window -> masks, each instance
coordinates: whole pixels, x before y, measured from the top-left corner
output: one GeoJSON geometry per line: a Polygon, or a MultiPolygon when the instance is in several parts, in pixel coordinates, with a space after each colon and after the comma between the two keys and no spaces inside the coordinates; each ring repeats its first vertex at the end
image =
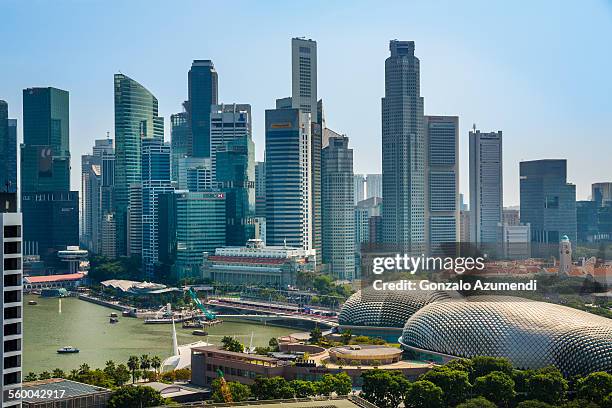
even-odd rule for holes
{"type": "Polygon", "coordinates": [[[21,243],[17,241],[18,242],[5,242],[4,245],[4,254],[19,254],[21,250],[21,243]]]}
{"type": "Polygon", "coordinates": [[[21,258],[8,258],[4,259],[4,270],[19,270],[21,267],[21,258]]]}
{"type": "Polygon", "coordinates": [[[557,196],[546,196],[545,201],[545,208],[548,209],[558,209],[559,207],[559,197],[557,196]]]}
{"type": "Polygon", "coordinates": [[[5,226],[4,229],[4,237],[7,238],[17,238],[21,237],[21,226],[15,225],[17,226],[5,226]]]}

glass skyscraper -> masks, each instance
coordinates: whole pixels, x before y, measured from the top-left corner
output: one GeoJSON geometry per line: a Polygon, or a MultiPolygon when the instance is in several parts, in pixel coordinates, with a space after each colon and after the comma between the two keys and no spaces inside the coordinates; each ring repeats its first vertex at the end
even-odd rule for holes
{"type": "Polygon", "coordinates": [[[383,238],[385,243],[398,245],[406,250],[421,253],[424,247],[425,239],[425,172],[426,158],[423,104],[423,99],[420,95],[420,78],[419,59],[414,55],[415,45],[413,41],[402,41],[392,40],[390,44],[390,55],[385,62],[385,95],[382,99],[382,166],[383,188],[383,238]]]}
{"type": "Polygon", "coordinates": [[[115,180],[114,197],[115,219],[117,231],[117,237],[118,255],[125,255],[127,251],[127,209],[129,202],[129,193],[130,185],[141,182],[141,140],[145,138],[158,138],[163,140],[164,130],[163,118],[158,116],[158,101],[149,91],[136,81],[123,74],[114,74],[115,132],[115,180]]]}
{"type": "Polygon", "coordinates": [[[191,152],[194,157],[211,157],[210,123],[211,111],[211,105],[218,105],[218,77],[211,60],[194,60],[188,75],[188,101],[186,105],[191,131],[191,152]]]}
{"type": "Polygon", "coordinates": [[[181,112],[170,116],[171,124],[171,137],[172,167],[171,165],[172,173],[172,180],[178,183],[179,173],[179,160],[192,154],[191,153],[189,148],[190,134],[190,130],[188,120],[187,112],[181,112]]]}
{"type": "Polygon", "coordinates": [[[0,192],[16,193],[17,189],[17,141],[16,128],[17,124],[15,119],[8,119],[8,104],[4,101],[0,99],[0,156],[2,159],[0,162],[0,192]]]}

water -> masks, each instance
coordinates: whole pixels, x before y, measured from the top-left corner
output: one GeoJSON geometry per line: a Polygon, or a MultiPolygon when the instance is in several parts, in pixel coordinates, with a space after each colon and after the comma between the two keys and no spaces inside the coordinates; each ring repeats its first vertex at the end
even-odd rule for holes
{"type": "MultiPolygon", "coordinates": [[[[141,319],[119,317],[119,323],[109,324],[109,313],[117,311],[74,298],[61,298],[61,310],[58,299],[52,299],[29,295],[24,297],[24,340],[23,373],[49,371],[58,368],[68,371],[86,363],[93,368],[103,368],[107,360],[126,363],[130,355],[158,355],[162,360],[172,354],[172,325],[145,325],[141,319]],[[80,349],[80,353],[70,354],[57,354],[56,349],[69,345],[80,349]],[[27,305],[28,300],[36,300],[39,305],[27,305]]],[[[192,329],[182,329],[180,324],[176,324],[178,344],[185,344],[197,341],[206,341],[218,345],[224,335],[236,336],[242,343],[248,346],[253,332],[253,346],[267,346],[270,338],[282,336],[302,330],[269,326],[248,322],[237,322],[231,321],[205,329],[209,333],[208,337],[191,335],[192,329]]]]}

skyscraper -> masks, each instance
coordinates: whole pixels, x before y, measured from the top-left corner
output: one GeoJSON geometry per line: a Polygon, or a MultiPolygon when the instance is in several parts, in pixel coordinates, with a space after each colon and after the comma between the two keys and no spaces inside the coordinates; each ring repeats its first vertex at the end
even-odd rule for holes
{"type": "Polygon", "coordinates": [[[194,60],[188,75],[188,98],[187,109],[191,131],[191,152],[194,157],[211,157],[210,123],[211,105],[218,105],[218,75],[211,60],[194,60]]]}
{"type": "Polygon", "coordinates": [[[0,239],[3,244],[1,252],[2,260],[0,267],[3,278],[3,283],[0,299],[3,309],[2,330],[1,334],[3,346],[0,353],[3,363],[1,380],[2,384],[2,407],[21,406],[21,398],[9,397],[9,390],[19,391],[22,379],[22,358],[23,324],[22,311],[23,307],[22,300],[23,295],[22,270],[22,220],[21,215],[17,210],[17,193],[0,193],[0,239]]]}
{"type": "Polygon", "coordinates": [[[577,234],[576,205],[576,186],[567,182],[566,159],[556,159],[542,160],[520,162],[520,221],[524,224],[529,223],[531,228],[531,242],[537,244],[535,250],[541,249],[538,255],[551,251],[556,251],[558,244],[563,236],[567,236],[571,242],[576,242],[577,234]],[[546,246],[541,244],[551,244],[546,246]]]}
{"type": "Polygon", "coordinates": [[[248,138],[250,141],[252,133],[251,106],[247,104],[223,104],[211,106],[210,119],[210,154],[212,166],[213,177],[213,181],[215,180],[216,168],[216,151],[225,147],[226,143],[230,142],[234,140],[248,138]]]}
{"type": "Polygon", "coordinates": [[[365,199],[365,190],[366,182],[365,175],[361,174],[356,174],[353,176],[354,192],[354,203],[355,205],[365,199]]]}
{"type": "Polygon", "coordinates": [[[185,112],[181,112],[170,116],[171,124],[171,140],[172,162],[172,180],[178,183],[178,164],[180,159],[191,155],[189,143],[191,139],[187,113],[185,112]]]}
{"type": "Polygon", "coordinates": [[[598,183],[592,183],[592,200],[596,202],[598,207],[602,207],[609,204],[612,204],[612,182],[602,182],[598,183]]]}
{"type": "Polygon", "coordinates": [[[469,133],[469,166],[470,188],[470,221],[471,225],[470,238],[473,243],[495,243],[498,238],[497,229],[498,223],[502,222],[503,199],[502,144],[502,131],[483,133],[475,129],[469,133]]]}
{"type": "Polygon", "coordinates": [[[382,99],[382,146],[383,204],[383,238],[386,243],[399,245],[407,250],[419,252],[423,249],[425,241],[425,173],[426,156],[423,106],[424,102],[420,94],[419,59],[414,55],[415,45],[413,41],[403,41],[391,40],[390,45],[390,55],[385,62],[385,95],[382,99]]]}
{"type": "Polygon", "coordinates": [[[266,183],[265,179],[266,175],[265,170],[265,161],[263,162],[255,162],[255,186],[256,208],[256,217],[261,218],[266,216],[265,212],[266,212],[265,206],[266,196],[266,183]]]}
{"type": "Polygon", "coordinates": [[[382,174],[366,174],[366,198],[378,197],[382,197],[382,174]]]}
{"type": "Polygon", "coordinates": [[[266,244],[272,246],[286,245],[306,249],[312,249],[312,223],[311,214],[312,196],[310,146],[311,125],[310,120],[310,115],[297,109],[275,109],[266,111],[266,244]]]}
{"type": "Polygon", "coordinates": [[[17,149],[16,126],[16,119],[8,119],[8,104],[4,101],[0,99],[0,156],[2,159],[0,162],[0,192],[17,192],[17,149]]]}
{"type": "Polygon", "coordinates": [[[301,38],[292,38],[292,107],[299,109],[305,113],[310,113],[312,123],[319,123],[318,117],[317,104],[317,43],[313,40],[301,38]]]}
{"type": "Polygon", "coordinates": [[[425,116],[425,123],[427,151],[426,194],[427,199],[426,210],[427,233],[430,250],[435,251],[441,244],[455,243],[459,241],[459,197],[458,152],[458,116],[425,116]]]}
{"type": "Polygon", "coordinates": [[[355,243],[354,238],[355,234],[353,176],[353,150],[348,147],[349,137],[331,138],[328,145],[322,150],[322,198],[323,204],[322,208],[323,252],[322,261],[327,265],[331,274],[338,279],[352,281],[355,277],[355,243]]]}
{"type": "Polygon", "coordinates": [[[146,138],[158,138],[163,140],[163,118],[158,116],[158,101],[147,89],[137,82],[123,74],[114,74],[115,130],[115,189],[114,196],[115,220],[117,231],[117,255],[123,255],[127,254],[127,210],[129,202],[129,191],[131,185],[141,183],[141,139],[146,138]]]}
{"type": "Polygon", "coordinates": [[[250,135],[245,135],[228,141],[216,148],[216,159],[217,167],[215,187],[226,194],[226,246],[244,246],[249,239],[255,238],[255,182],[254,151],[255,147],[250,135]]]}

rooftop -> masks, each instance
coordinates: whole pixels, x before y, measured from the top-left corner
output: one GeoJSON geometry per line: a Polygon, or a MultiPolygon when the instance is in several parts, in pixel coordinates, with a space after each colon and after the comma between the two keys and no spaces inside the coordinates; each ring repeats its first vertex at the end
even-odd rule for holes
{"type": "Polygon", "coordinates": [[[57,275],[37,276],[33,276],[25,277],[24,279],[26,283],[44,283],[66,281],[73,281],[83,279],[86,275],[83,273],[76,273],[72,274],[61,274],[57,275]]]}
{"type": "MultiPolygon", "coordinates": [[[[89,395],[99,393],[108,393],[112,392],[108,389],[77,382],[60,378],[53,378],[49,379],[23,383],[22,387],[24,391],[28,391],[32,390],[37,391],[54,391],[63,392],[61,399],[71,398],[89,395]]],[[[50,400],[47,398],[26,398],[22,401],[31,403],[36,402],[44,402],[50,400]]],[[[28,392],[24,395],[33,394],[28,392]]],[[[39,392],[38,394],[43,394],[39,392]]]]}

